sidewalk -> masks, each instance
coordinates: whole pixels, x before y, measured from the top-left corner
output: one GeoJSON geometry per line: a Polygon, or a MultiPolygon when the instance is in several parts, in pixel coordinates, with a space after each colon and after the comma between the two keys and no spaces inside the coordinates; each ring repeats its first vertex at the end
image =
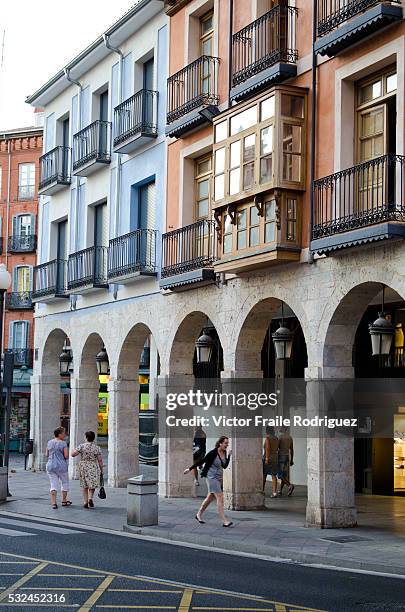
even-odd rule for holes
{"type": "Polygon", "coordinates": [[[52,510],[49,504],[49,483],[45,473],[24,472],[23,467],[17,466],[16,471],[10,475],[10,489],[13,496],[8,502],[0,506],[0,512],[10,512],[41,518],[47,518],[120,531],[127,530],[133,533],[204,546],[212,546],[223,549],[263,555],[305,563],[324,564],[345,568],[392,573],[405,575],[405,498],[359,496],[357,500],[359,527],[354,529],[334,530],[309,529],[304,527],[305,509],[305,490],[297,488],[293,496],[266,500],[266,510],[251,512],[227,512],[228,516],[234,521],[234,527],[226,530],[221,525],[214,506],[205,515],[206,525],[199,525],[194,518],[200,499],[159,499],[159,526],[147,528],[130,528],[126,526],[126,489],[107,489],[107,500],[96,499],[96,509],[84,510],[78,481],[72,481],[70,499],[74,502],[72,507],[52,510]]]}

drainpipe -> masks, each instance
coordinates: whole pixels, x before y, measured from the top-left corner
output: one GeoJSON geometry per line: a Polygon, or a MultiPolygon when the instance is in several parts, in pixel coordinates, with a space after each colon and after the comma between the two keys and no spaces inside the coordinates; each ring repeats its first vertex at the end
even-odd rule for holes
{"type": "MultiPolygon", "coordinates": [[[[9,225],[10,216],[11,198],[11,139],[8,139],[7,146],[8,165],[7,176],[7,194],[6,217],[5,246],[5,265],[8,270],[8,265],[9,251],[8,247],[9,225]]],[[[4,306],[3,311],[3,317],[1,322],[2,330],[1,354],[4,354],[5,342],[5,332],[6,314],[6,310],[4,306]]],[[[5,134],[2,138],[6,138],[5,134]]],[[[5,301],[5,295],[4,298],[5,301]]]]}
{"type": "Polygon", "coordinates": [[[233,33],[233,19],[234,11],[233,0],[230,0],[229,19],[229,48],[228,71],[228,108],[232,107],[232,103],[230,94],[232,82],[233,70],[233,55],[232,51],[233,33]]]}
{"type": "Polygon", "coordinates": [[[311,243],[314,218],[314,191],[313,186],[315,178],[315,164],[316,142],[316,121],[317,99],[317,56],[315,52],[315,48],[317,27],[317,18],[318,14],[317,7],[317,0],[313,0],[313,16],[312,39],[312,89],[311,122],[312,120],[311,131],[310,160],[310,213],[309,236],[309,252],[308,263],[314,263],[314,256],[310,248],[311,243]]]}
{"type": "MultiPolygon", "coordinates": [[[[121,173],[122,169],[121,158],[121,154],[117,153],[117,160],[115,188],[115,206],[114,231],[113,236],[117,237],[119,228],[120,214],[120,203],[121,173]]],[[[118,106],[122,101],[122,85],[123,63],[123,52],[118,48],[111,45],[109,41],[110,40],[110,36],[106,34],[103,35],[105,45],[107,49],[119,55],[118,78],[118,106]]]]}
{"type": "MultiPolygon", "coordinates": [[[[78,125],[78,131],[80,131],[82,127],[81,122],[81,96],[83,88],[81,83],[77,80],[70,77],[70,69],[65,67],[64,71],[66,79],[71,83],[76,85],[78,88],[78,107],[77,111],[78,115],[77,121],[78,125]]],[[[75,248],[77,248],[78,234],[78,226],[79,226],[77,218],[78,207],[79,197],[79,190],[80,178],[76,175],[75,188],[76,186],[75,201],[75,248]]]]}

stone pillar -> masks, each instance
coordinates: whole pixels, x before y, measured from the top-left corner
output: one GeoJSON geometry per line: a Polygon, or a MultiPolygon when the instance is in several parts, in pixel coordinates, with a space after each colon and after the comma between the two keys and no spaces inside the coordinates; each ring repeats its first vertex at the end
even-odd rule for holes
{"type": "Polygon", "coordinates": [[[141,475],[128,480],[127,493],[127,524],[133,526],[149,526],[158,525],[158,482],[154,479],[150,479],[144,475],[141,475]]]}
{"type": "Polygon", "coordinates": [[[165,426],[166,415],[172,414],[165,409],[165,392],[183,392],[187,386],[192,389],[194,385],[194,375],[189,375],[180,376],[177,383],[174,376],[169,382],[169,377],[161,376],[158,379],[159,413],[159,495],[168,498],[184,498],[193,497],[194,491],[193,478],[191,474],[183,475],[184,469],[190,466],[194,460],[192,452],[193,440],[189,430],[185,432],[183,438],[180,427],[176,427],[174,436],[172,428],[165,426]]]}
{"type": "Polygon", "coordinates": [[[155,341],[152,335],[150,337],[150,364],[149,387],[149,410],[155,410],[155,405],[157,389],[158,365],[158,353],[155,341]]]}
{"type": "MultiPolygon", "coordinates": [[[[224,501],[226,509],[235,510],[252,510],[264,508],[264,495],[262,489],[262,464],[263,442],[261,436],[249,438],[246,434],[246,428],[234,428],[229,432],[224,431],[224,436],[229,433],[232,452],[230,465],[224,472],[224,501]]],[[[229,372],[223,371],[222,380],[239,379],[258,380],[258,394],[261,390],[260,381],[263,376],[262,372],[229,372]]],[[[242,391],[242,384],[237,384],[237,391],[242,391]]]]}
{"type": "Polygon", "coordinates": [[[135,381],[123,380],[113,380],[108,383],[109,403],[108,426],[108,485],[114,487],[125,487],[129,478],[139,475],[139,383],[135,381]]]}
{"type": "MultiPolygon", "coordinates": [[[[71,378],[71,416],[70,439],[70,452],[84,441],[84,433],[89,430],[94,431],[97,435],[98,423],[98,408],[99,382],[97,377],[88,379],[80,378],[71,378]]],[[[69,464],[69,475],[71,479],[78,479],[77,463],[77,459],[70,457],[69,464]]]]}
{"type": "Polygon", "coordinates": [[[37,470],[44,470],[47,460],[46,456],[47,442],[54,437],[53,433],[56,428],[60,426],[61,396],[61,391],[60,387],[61,381],[60,376],[46,376],[36,375],[31,377],[31,425],[30,436],[34,441],[34,445],[33,454],[31,458],[30,465],[37,470]]]}
{"type": "MultiPolygon", "coordinates": [[[[308,449],[308,497],[306,513],[306,523],[307,527],[335,528],[354,527],[357,523],[356,517],[354,471],[354,437],[345,437],[333,434],[320,436],[318,428],[311,428],[308,433],[307,445],[308,449]]],[[[307,417],[326,414],[326,404],[330,397],[332,381],[326,382],[327,388],[321,378],[307,378],[307,417]]],[[[352,406],[345,403],[345,414],[335,416],[349,416],[352,406]]],[[[349,401],[350,388],[347,395],[349,401]]],[[[346,384],[351,385],[349,379],[346,384]]]]}

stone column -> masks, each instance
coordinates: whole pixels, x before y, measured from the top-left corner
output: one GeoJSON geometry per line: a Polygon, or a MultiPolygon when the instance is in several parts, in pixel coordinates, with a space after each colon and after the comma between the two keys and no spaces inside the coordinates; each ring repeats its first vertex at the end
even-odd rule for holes
{"type": "Polygon", "coordinates": [[[175,431],[165,425],[165,420],[168,415],[173,414],[165,409],[165,392],[183,392],[186,387],[193,388],[195,379],[193,375],[185,375],[178,378],[177,383],[175,377],[168,377],[162,376],[158,377],[159,424],[159,495],[168,498],[185,498],[192,497],[194,492],[193,478],[191,474],[183,475],[184,469],[192,464],[193,460],[192,448],[193,440],[189,430],[185,431],[183,436],[180,428],[176,426],[175,431]]]}
{"type": "MultiPolygon", "coordinates": [[[[356,526],[355,488],[354,479],[354,437],[345,437],[333,434],[320,436],[318,428],[311,428],[308,433],[307,445],[308,449],[308,497],[306,513],[306,523],[307,527],[336,528],[351,527],[356,526]]],[[[321,377],[307,376],[307,417],[325,415],[327,403],[331,395],[331,387],[334,383],[330,380],[325,384],[321,377]]],[[[345,401],[344,409],[346,413],[335,416],[349,416],[352,406],[345,401]]],[[[345,397],[350,401],[350,389],[346,389],[345,397]]],[[[350,379],[346,382],[350,386],[350,379]]]]}
{"type": "Polygon", "coordinates": [[[123,380],[113,380],[108,383],[109,403],[108,426],[108,485],[114,487],[126,487],[127,479],[139,475],[139,383],[135,381],[123,380]]]}
{"type": "MultiPolygon", "coordinates": [[[[262,462],[263,442],[261,436],[248,438],[244,428],[234,428],[229,432],[230,438],[230,447],[232,451],[232,458],[229,466],[224,472],[224,501],[226,509],[235,510],[251,510],[264,508],[264,495],[262,489],[262,462]]],[[[223,371],[222,380],[240,379],[260,380],[263,376],[262,372],[253,372],[223,371]]],[[[242,391],[242,384],[237,384],[237,390],[242,391]]],[[[261,387],[258,383],[257,393],[261,393],[261,387]]],[[[225,430],[224,435],[229,434],[225,430]]]]}
{"type": "MultiPolygon", "coordinates": [[[[88,379],[82,378],[71,378],[71,416],[70,439],[70,452],[84,441],[84,433],[89,430],[94,431],[97,435],[98,423],[98,408],[99,384],[98,377],[88,379]]],[[[69,463],[69,477],[73,479],[78,479],[77,459],[70,458],[69,463]]]]}
{"type": "Polygon", "coordinates": [[[156,387],[157,383],[158,371],[158,353],[155,341],[153,337],[154,336],[150,336],[150,363],[149,386],[149,410],[155,410],[155,404],[157,388],[156,387]]]}
{"type": "Polygon", "coordinates": [[[54,437],[53,432],[60,424],[61,401],[60,376],[46,376],[36,375],[31,377],[31,426],[30,435],[34,441],[34,451],[30,462],[32,467],[37,470],[44,470],[47,461],[46,454],[47,442],[54,437]]]}

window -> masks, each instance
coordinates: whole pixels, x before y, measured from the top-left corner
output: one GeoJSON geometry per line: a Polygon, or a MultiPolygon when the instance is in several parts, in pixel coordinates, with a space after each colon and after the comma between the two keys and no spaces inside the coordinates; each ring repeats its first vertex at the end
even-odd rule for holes
{"type": "Polygon", "coordinates": [[[276,203],[275,199],[265,203],[264,228],[264,242],[269,243],[274,242],[276,238],[276,203]]]}
{"type": "Polygon", "coordinates": [[[10,334],[9,347],[13,349],[24,349],[28,348],[29,328],[29,321],[12,321],[10,324],[10,334]]]}
{"type": "Polygon", "coordinates": [[[233,244],[233,227],[230,215],[225,214],[224,217],[223,245],[223,250],[224,254],[228,254],[232,252],[233,244]]]}
{"type": "Polygon", "coordinates": [[[35,232],[35,216],[31,214],[21,214],[13,217],[13,236],[17,236],[24,237],[33,235],[35,232]]]}
{"type": "Polygon", "coordinates": [[[286,225],[286,240],[295,242],[297,238],[297,200],[292,198],[287,198],[286,225]]]}
{"type": "Polygon", "coordinates": [[[194,221],[208,218],[210,214],[210,188],[212,164],[211,156],[205,156],[195,161],[195,202],[194,221]]]}
{"type": "Polygon", "coordinates": [[[226,119],[222,116],[215,124],[214,165],[214,195],[213,208],[223,206],[229,202],[235,202],[243,197],[277,187],[304,189],[304,158],[306,100],[305,94],[296,88],[278,87],[270,93],[263,94],[253,102],[248,102],[242,110],[233,108],[226,119]]]}
{"type": "MultiPolygon", "coordinates": [[[[200,47],[201,55],[211,57],[213,56],[213,44],[214,36],[213,38],[214,31],[213,26],[214,14],[212,10],[200,19],[200,47]]],[[[212,77],[211,73],[212,69],[211,63],[207,61],[204,61],[201,66],[201,78],[202,94],[208,94],[212,89],[211,83],[212,77]]]]}
{"type": "Polygon", "coordinates": [[[18,199],[33,199],[35,194],[35,163],[25,163],[19,165],[19,172],[18,195],[18,199]]]}
{"type": "Polygon", "coordinates": [[[12,286],[13,292],[22,293],[26,293],[32,290],[32,266],[16,266],[13,271],[12,286]]]}

